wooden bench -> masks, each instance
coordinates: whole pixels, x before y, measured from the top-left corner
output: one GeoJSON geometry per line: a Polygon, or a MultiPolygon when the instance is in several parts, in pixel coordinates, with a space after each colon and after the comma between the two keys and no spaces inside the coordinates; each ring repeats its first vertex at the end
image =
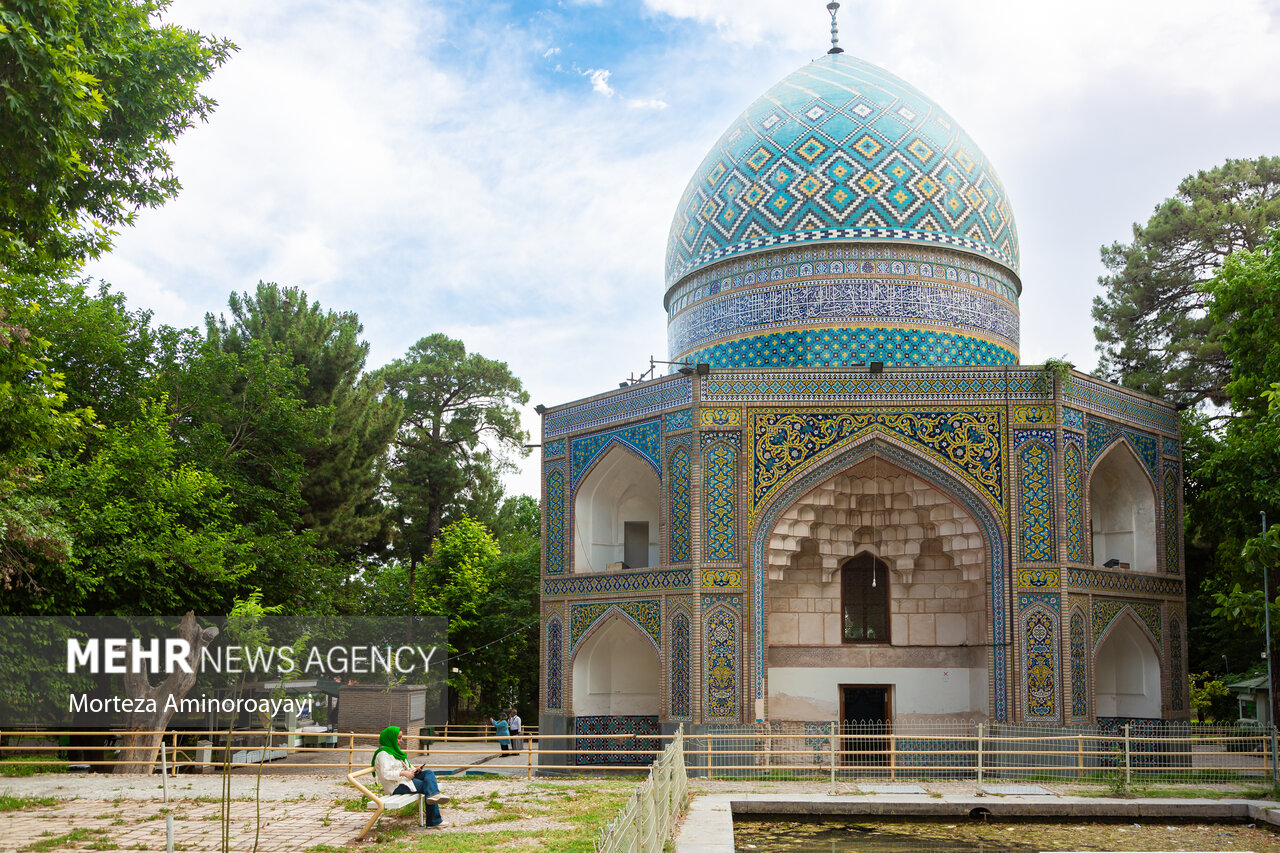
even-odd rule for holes
{"type": "Polygon", "coordinates": [[[370,800],[366,808],[377,809],[357,838],[362,839],[373,827],[386,809],[395,810],[417,802],[418,808],[419,826],[425,826],[425,815],[426,797],[418,793],[394,794],[376,794],[357,778],[374,773],[374,767],[367,767],[361,770],[348,774],[346,778],[370,800]]]}

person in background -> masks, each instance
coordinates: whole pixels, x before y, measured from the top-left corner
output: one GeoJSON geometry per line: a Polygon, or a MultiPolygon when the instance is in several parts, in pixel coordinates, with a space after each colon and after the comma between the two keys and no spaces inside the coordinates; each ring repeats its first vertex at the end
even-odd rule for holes
{"type": "Polygon", "coordinates": [[[379,747],[375,752],[371,762],[375,769],[375,775],[387,794],[403,794],[422,793],[426,799],[426,819],[428,827],[441,827],[447,825],[441,816],[439,805],[449,802],[449,797],[440,793],[435,774],[424,764],[414,768],[403,748],[403,734],[398,726],[389,726],[380,733],[379,747]]]}
{"type": "Polygon", "coordinates": [[[510,727],[505,717],[500,716],[498,717],[491,717],[491,721],[496,731],[498,737],[498,741],[502,752],[508,751],[510,744],[510,727]]]}
{"type": "Polygon", "coordinates": [[[513,751],[519,752],[522,748],[522,739],[519,737],[522,729],[522,721],[513,707],[507,711],[507,720],[510,733],[512,736],[512,745],[513,751]]]}

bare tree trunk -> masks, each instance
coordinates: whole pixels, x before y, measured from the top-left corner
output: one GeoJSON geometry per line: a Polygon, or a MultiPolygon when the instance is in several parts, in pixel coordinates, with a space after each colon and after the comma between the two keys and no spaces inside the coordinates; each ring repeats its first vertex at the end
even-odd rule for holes
{"type": "Polygon", "coordinates": [[[115,774],[149,774],[153,771],[164,730],[172,716],[170,701],[180,701],[195,684],[202,651],[218,636],[219,630],[216,626],[200,627],[192,610],[184,615],[176,633],[189,644],[187,661],[192,672],[185,672],[181,668],[170,674],[159,684],[152,687],[145,672],[130,672],[123,676],[126,695],[131,699],[151,699],[156,709],[150,713],[136,712],[129,715],[119,759],[125,762],[140,762],[135,764],[117,764],[114,769],[115,774]]]}

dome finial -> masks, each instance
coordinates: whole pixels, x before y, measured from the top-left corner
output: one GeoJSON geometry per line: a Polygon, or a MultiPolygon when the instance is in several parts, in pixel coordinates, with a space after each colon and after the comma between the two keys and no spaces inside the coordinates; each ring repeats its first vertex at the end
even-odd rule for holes
{"type": "Polygon", "coordinates": [[[840,7],[840,3],[833,0],[825,6],[831,15],[831,38],[832,46],[827,53],[831,54],[844,53],[843,49],[839,47],[838,40],[837,13],[840,7]]]}

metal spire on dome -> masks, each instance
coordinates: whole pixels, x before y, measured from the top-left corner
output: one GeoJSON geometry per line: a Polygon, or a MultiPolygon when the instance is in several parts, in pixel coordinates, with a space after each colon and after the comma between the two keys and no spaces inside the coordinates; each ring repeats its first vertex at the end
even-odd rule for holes
{"type": "Polygon", "coordinates": [[[832,46],[828,51],[829,54],[836,54],[845,52],[838,44],[838,38],[837,13],[840,7],[840,3],[833,0],[825,6],[831,15],[831,38],[832,46]]]}

